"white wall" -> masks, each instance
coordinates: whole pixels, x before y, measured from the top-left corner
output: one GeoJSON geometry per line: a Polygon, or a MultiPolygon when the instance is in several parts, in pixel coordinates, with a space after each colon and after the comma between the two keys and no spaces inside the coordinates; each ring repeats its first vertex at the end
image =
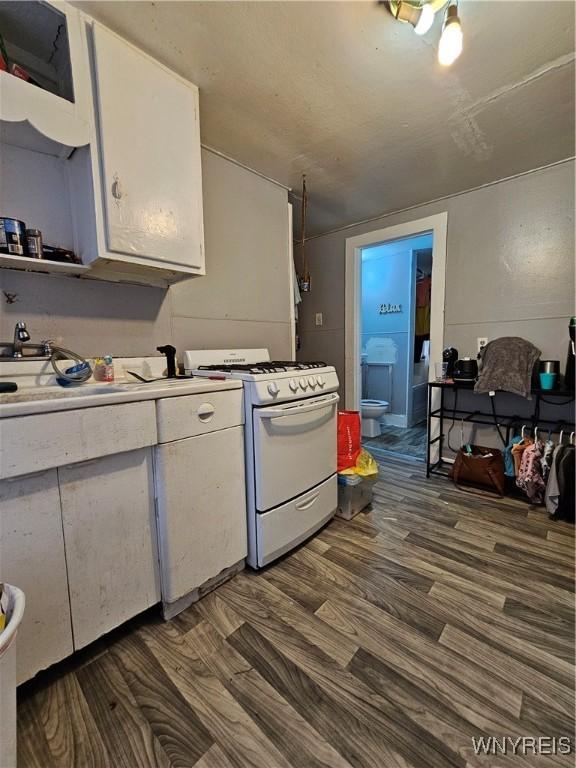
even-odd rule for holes
{"type": "Polygon", "coordinates": [[[276,358],[290,357],[290,313],[287,192],[281,188],[213,153],[202,151],[203,183],[207,275],[180,283],[167,290],[73,278],[0,270],[0,340],[11,340],[15,321],[26,320],[33,340],[51,338],[86,356],[108,353],[119,356],[156,354],[156,345],[174,343],[180,355],[185,348],[250,346],[268,347],[276,358]]]}
{"type": "Polygon", "coordinates": [[[545,358],[565,360],[568,337],[568,319],[574,312],[574,160],[442,200],[309,240],[306,247],[311,271],[312,291],[304,295],[299,315],[300,359],[323,359],[337,367],[340,378],[344,382],[344,306],[345,238],[447,211],[448,223],[445,322],[445,343],[456,347],[462,356],[475,353],[477,336],[492,338],[504,335],[520,335],[540,347],[545,358]],[[316,312],[323,312],[324,325],[317,329],[314,319],[316,312]]]}

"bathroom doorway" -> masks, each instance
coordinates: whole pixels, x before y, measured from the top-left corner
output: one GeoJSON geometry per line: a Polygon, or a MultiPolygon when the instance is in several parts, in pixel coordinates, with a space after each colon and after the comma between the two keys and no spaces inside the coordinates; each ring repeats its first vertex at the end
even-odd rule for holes
{"type": "Polygon", "coordinates": [[[378,458],[379,454],[392,454],[424,461],[426,448],[427,382],[434,378],[434,363],[442,361],[446,231],[446,213],[440,215],[352,238],[347,241],[346,288],[346,406],[362,413],[363,444],[378,458]]]}

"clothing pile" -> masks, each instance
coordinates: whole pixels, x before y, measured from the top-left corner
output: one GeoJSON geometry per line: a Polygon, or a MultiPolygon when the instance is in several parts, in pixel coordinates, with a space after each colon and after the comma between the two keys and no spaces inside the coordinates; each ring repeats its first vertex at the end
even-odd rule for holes
{"type": "Polygon", "coordinates": [[[505,475],[515,479],[516,486],[525,492],[532,504],[545,504],[550,516],[559,519],[574,521],[575,509],[575,467],[576,447],[573,443],[565,444],[561,442],[557,445],[549,438],[545,441],[541,441],[536,434],[536,439],[523,435],[513,437],[504,450],[505,475]]]}
{"type": "Polygon", "coordinates": [[[423,275],[417,278],[416,289],[415,337],[414,352],[414,362],[417,363],[421,360],[424,342],[430,338],[431,298],[431,277],[428,275],[423,275]]]}
{"type": "Polygon", "coordinates": [[[474,388],[476,393],[485,393],[494,392],[498,390],[510,392],[529,399],[531,395],[531,379],[534,366],[541,354],[540,350],[530,342],[519,337],[501,337],[490,342],[481,350],[479,365],[479,375],[474,388]]]}
{"type": "Polygon", "coordinates": [[[559,445],[554,452],[545,495],[545,501],[548,513],[555,518],[574,522],[576,502],[575,493],[575,457],[576,445],[559,445]]]}

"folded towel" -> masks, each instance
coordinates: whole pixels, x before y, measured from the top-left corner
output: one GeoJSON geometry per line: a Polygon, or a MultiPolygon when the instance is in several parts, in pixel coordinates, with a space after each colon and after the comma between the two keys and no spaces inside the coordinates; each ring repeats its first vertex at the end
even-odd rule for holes
{"type": "Polygon", "coordinates": [[[479,376],[474,388],[477,393],[485,393],[499,390],[511,392],[530,399],[531,383],[533,368],[542,353],[533,344],[519,337],[501,337],[488,343],[481,352],[479,376]]]}

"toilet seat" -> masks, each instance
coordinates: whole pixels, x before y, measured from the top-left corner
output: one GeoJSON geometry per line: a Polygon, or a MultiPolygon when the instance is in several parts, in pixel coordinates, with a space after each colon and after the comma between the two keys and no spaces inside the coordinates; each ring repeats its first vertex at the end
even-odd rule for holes
{"type": "Polygon", "coordinates": [[[373,399],[363,399],[360,401],[360,405],[370,406],[385,407],[387,408],[389,405],[388,401],[379,400],[373,399]]]}

